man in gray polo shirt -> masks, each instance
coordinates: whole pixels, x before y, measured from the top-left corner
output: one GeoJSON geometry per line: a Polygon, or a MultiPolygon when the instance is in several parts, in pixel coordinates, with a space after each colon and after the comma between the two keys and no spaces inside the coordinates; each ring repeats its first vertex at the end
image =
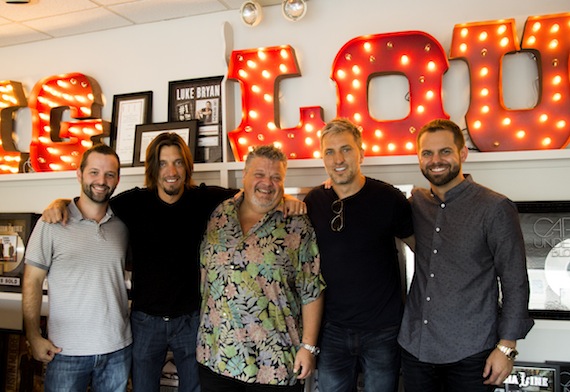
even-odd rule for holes
{"type": "Polygon", "coordinates": [[[65,391],[86,390],[90,383],[94,390],[112,392],[125,391],[131,366],[131,347],[132,339],[129,320],[128,300],[124,278],[124,272],[128,241],[127,227],[113,213],[107,204],[119,181],[119,158],[113,149],[101,143],[84,152],[77,177],[81,185],[81,194],[68,205],[69,220],[67,225],[52,225],[40,220],[34,229],[26,249],[23,288],[23,310],[26,333],[34,358],[47,364],[45,391],[65,391]],[[48,296],[49,300],[48,339],[42,337],[40,329],[40,311],[42,299],[42,285],[46,275],[49,283],[48,296]]]}

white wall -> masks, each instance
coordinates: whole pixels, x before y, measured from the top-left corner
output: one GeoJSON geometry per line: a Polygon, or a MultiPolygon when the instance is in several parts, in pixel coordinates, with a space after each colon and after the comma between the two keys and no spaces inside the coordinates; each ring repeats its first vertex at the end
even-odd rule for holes
{"type": "MultiPolygon", "coordinates": [[[[41,78],[61,73],[83,72],[99,82],[107,101],[102,117],[110,122],[113,95],[148,90],[154,91],[153,121],[167,121],[168,81],[226,74],[226,56],[231,50],[290,44],[296,52],[303,77],[287,79],[281,83],[280,106],[282,128],[294,127],[298,122],[299,107],[316,105],[324,108],[325,121],[336,116],[336,89],[330,78],[332,62],[340,48],[348,41],[356,36],[418,29],[433,35],[448,53],[454,24],[509,18],[516,19],[517,31],[522,32],[527,16],[570,12],[568,0],[481,0],[476,2],[401,0],[397,2],[382,2],[375,0],[309,0],[306,18],[295,23],[285,21],[278,6],[264,8],[264,21],[254,29],[243,26],[237,12],[219,13],[52,40],[0,49],[0,80],[22,81],[27,94],[41,78]]],[[[570,200],[570,182],[567,177],[570,166],[570,150],[552,152],[471,154],[465,171],[473,173],[477,181],[506,194],[514,200],[570,200]]],[[[0,176],[0,211],[39,211],[54,197],[76,195],[78,185],[72,175],[42,173],[0,176]]],[[[539,321],[526,340],[520,343],[521,360],[533,361],[570,359],[570,321],[539,321]]],[[[425,184],[412,157],[367,159],[366,173],[393,183],[425,184]]],[[[445,109],[460,124],[469,104],[467,67],[455,61],[445,78],[444,89],[445,109]]],[[[533,83],[516,83],[517,75],[533,75],[532,67],[524,56],[511,56],[505,70],[514,81],[506,90],[506,102],[514,108],[536,98],[536,92],[527,87],[533,83]]],[[[307,186],[317,184],[325,178],[319,162],[293,163],[288,179],[288,186],[307,186]]],[[[239,186],[239,164],[234,164],[229,172],[221,165],[197,174],[199,180],[226,185],[239,186]]],[[[374,97],[373,104],[400,112],[405,90],[374,97]]],[[[139,168],[123,170],[121,189],[142,184],[142,172],[139,168]]],[[[18,125],[19,147],[26,152],[30,131],[23,114],[18,125]]],[[[240,99],[237,84],[231,82],[237,92],[228,98],[230,113],[240,113],[240,99]]],[[[231,115],[227,124],[230,129],[240,120],[231,115]]]]}

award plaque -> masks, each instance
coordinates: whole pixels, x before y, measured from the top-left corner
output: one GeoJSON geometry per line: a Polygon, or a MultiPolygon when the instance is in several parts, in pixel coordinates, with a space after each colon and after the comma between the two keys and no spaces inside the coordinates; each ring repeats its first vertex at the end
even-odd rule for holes
{"type": "Polygon", "coordinates": [[[22,280],[24,268],[24,257],[25,249],[30,234],[39,216],[38,214],[28,213],[0,213],[0,291],[9,292],[22,292],[22,280]]]}

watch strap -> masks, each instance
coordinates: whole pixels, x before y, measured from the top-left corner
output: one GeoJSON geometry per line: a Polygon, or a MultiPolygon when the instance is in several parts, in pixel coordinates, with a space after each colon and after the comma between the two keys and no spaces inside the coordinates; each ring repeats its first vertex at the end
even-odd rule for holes
{"type": "Polygon", "coordinates": [[[504,354],[506,355],[509,360],[515,360],[518,354],[518,352],[515,348],[506,346],[501,344],[497,344],[496,347],[498,349],[504,354]]]}
{"type": "Polygon", "coordinates": [[[316,356],[320,353],[320,349],[316,346],[307,344],[302,342],[301,344],[300,342],[300,347],[304,348],[309,351],[309,352],[315,356],[316,356]]]}

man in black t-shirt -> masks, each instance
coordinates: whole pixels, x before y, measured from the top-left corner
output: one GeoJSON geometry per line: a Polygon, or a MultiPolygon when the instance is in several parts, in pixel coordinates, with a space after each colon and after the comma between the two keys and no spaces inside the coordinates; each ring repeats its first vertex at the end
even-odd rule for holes
{"type": "Polygon", "coordinates": [[[355,125],[345,119],[336,119],[327,124],[321,132],[321,151],[325,167],[332,185],[331,190],[323,185],[312,190],[305,198],[309,216],[315,229],[321,255],[321,270],[328,287],[325,297],[325,310],[320,342],[321,353],[317,364],[319,389],[325,391],[356,391],[356,382],[359,368],[363,373],[365,392],[397,391],[400,365],[398,344],[396,340],[403,310],[403,300],[395,237],[400,238],[413,246],[413,229],[410,206],[405,197],[400,191],[387,183],[363,176],[360,167],[363,157],[361,133],[355,125]]]}

